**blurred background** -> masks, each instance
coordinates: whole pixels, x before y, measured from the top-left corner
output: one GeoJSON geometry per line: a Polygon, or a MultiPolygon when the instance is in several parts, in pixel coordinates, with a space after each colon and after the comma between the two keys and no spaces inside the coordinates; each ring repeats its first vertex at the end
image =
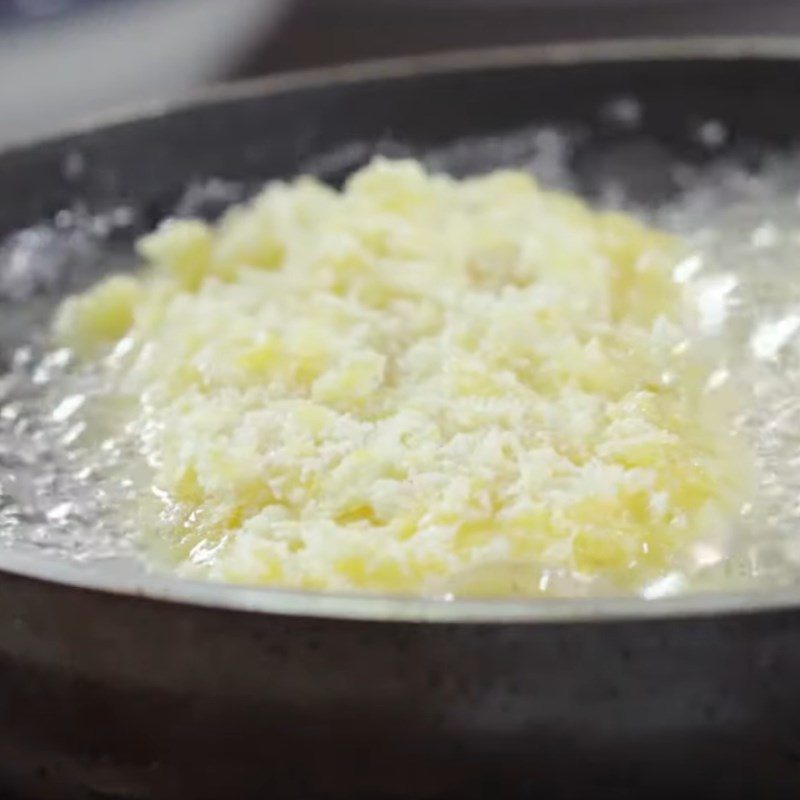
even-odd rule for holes
{"type": "Polygon", "coordinates": [[[622,37],[716,34],[800,34],[800,0],[0,0],[0,145],[66,127],[85,118],[142,103],[180,98],[205,83],[354,60],[477,46],[622,37]]]}

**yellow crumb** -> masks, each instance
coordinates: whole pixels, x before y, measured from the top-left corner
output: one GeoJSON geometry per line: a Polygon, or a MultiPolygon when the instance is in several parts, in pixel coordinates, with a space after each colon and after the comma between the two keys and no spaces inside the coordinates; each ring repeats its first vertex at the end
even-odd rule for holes
{"type": "Polygon", "coordinates": [[[574,197],[543,190],[524,172],[504,171],[463,180],[426,173],[417,162],[377,160],[353,176],[339,193],[309,178],[271,184],[249,204],[234,208],[217,224],[172,220],[142,240],[138,249],[150,265],[135,278],[113,277],[64,305],[55,325],[59,339],[112,374],[119,397],[134,397],[138,411],[126,421],[153,468],[153,482],[169,513],[142,513],[148,535],[166,543],[180,573],[223,580],[340,590],[489,593],[548,593],[546,575],[565,575],[636,590],[678,565],[686,546],[734,508],[738,491],[736,445],[727,432],[726,413],[702,392],[708,371],[685,345],[687,307],[670,274],[679,246],[670,237],[623,214],[594,211],[574,197]],[[103,361],[103,348],[124,336],[128,345],[103,361]]]}

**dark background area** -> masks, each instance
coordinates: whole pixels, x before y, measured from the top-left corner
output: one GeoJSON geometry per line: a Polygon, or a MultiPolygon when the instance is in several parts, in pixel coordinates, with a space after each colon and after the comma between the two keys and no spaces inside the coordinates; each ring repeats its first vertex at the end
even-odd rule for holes
{"type": "Polygon", "coordinates": [[[800,4],[795,0],[298,0],[289,7],[277,29],[240,63],[237,74],[251,75],[306,66],[317,66],[351,60],[493,45],[513,45],[531,42],[640,36],[675,36],[719,34],[800,34],[800,4]]]}

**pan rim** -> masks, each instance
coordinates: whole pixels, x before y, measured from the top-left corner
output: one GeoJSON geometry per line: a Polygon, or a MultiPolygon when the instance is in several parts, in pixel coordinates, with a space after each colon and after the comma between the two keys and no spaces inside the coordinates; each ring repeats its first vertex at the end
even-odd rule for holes
{"type": "Polygon", "coordinates": [[[383,622],[470,624],[563,624],[651,622],[712,617],[739,617],[759,613],[797,612],[800,602],[800,588],[787,588],[776,591],[724,592],[697,593],[654,599],[632,596],[561,598],[460,598],[345,592],[312,591],[282,587],[250,586],[189,579],[137,567],[131,574],[122,576],[103,573],[102,562],[80,564],[62,559],[7,550],[0,555],[0,578],[9,577],[107,596],[149,602],[174,604],[225,611],[298,617],[383,622]]]}
{"type": "MultiPolygon", "coordinates": [[[[465,623],[597,623],[730,616],[763,612],[789,612],[800,608],[800,587],[768,591],[696,593],[676,597],[653,599],[634,597],[534,599],[448,599],[393,595],[332,593],[272,587],[252,587],[184,579],[153,572],[124,576],[104,574],[102,568],[8,550],[0,552],[0,574],[118,597],[258,614],[388,622],[465,623]]],[[[103,128],[107,129],[228,102],[324,86],[512,68],[516,66],[565,67],[607,62],[686,61],[800,60],[800,38],[759,36],[729,37],[702,36],[683,38],[641,38],[458,50],[445,53],[357,62],[329,68],[319,68],[213,85],[178,102],[157,102],[96,116],[59,132],[22,143],[11,143],[0,149],[0,160],[103,128]]]]}
{"type": "Polygon", "coordinates": [[[635,37],[590,42],[568,41],[544,44],[455,49],[451,51],[380,59],[368,59],[325,67],[306,68],[240,80],[214,83],[190,93],[181,100],[158,100],[122,106],[84,117],[71,124],[31,139],[11,140],[0,145],[0,160],[93,132],[101,128],[106,130],[231,101],[279,95],[290,91],[420,76],[448,75],[479,70],[503,70],[517,66],[548,67],[565,67],[601,63],[625,62],[748,61],[766,60],[787,61],[800,60],[800,36],[753,36],[635,37]]]}

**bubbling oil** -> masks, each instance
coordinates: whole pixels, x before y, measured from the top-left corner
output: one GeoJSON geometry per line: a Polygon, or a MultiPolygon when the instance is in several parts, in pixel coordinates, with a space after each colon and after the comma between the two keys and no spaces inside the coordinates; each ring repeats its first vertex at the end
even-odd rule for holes
{"type": "Polygon", "coordinates": [[[662,224],[685,237],[690,253],[676,268],[677,278],[687,283],[697,305],[700,335],[716,343],[720,357],[711,381],[735,381],[739,411],[733,423],[754,452],[757,486],[720,561],[708,574],[708,585],[717,588],[745,584],[767,589],[800,580],[800,258],[800,155],[774,155],[755,174],[725,161],[691,177],[681,197],[658,215],[662,224]]]}
{"type": "MultiPolygon", "coordinates": [[[[709,391],[728,385],[737,397],[733,426],[754,454],[756,489],[739,516],[714,535],[696,542],[680,566],[641,591],[647,597],[716,589],[767,589],[800,581],[800,155],[774,155],[756,172],[722,160],[702,170],[676,166],[674,177],[683,186],[677,197],[655,209],[637,208],[614,181],[602,188],[605,201],[643,215],[685,240],[687,249],[675,269],[675,279],[684,284],[697,309],[697,336],[714,354],[716,367],[709,381],[709,391]]],[[[46,333],[49,315],[63,290],[58,273],[65,270],[64,238],[43,225],[15,238],[0,256],[0,310],[0,350],[7,345],[0,362],[0,546],[81,561],[120,557],[138,561],[135,508],[147,486],[148,468],[125,430],[98,399],[109,391],[100,373],[74,364],[68,351],[50,347],[46,333]]],[[[549,184],[580,186],[568,166],[573,141],[569,134],[541,130],[507,139],[502,147],[482,145],[480,166],[528,165],[549,184]]],[[[614,593],[613,588],[579,575],[540,572],[513,564],[520,592],[564,596],[614,593]]],[[[80,266],[82,262],[101,263],[107,227],[85,216],[67,241],[82,286],[99,273],[80,266]]],[[[439,151],[429,159],[435,167],[460,171],[471,145],[462,143],[449,152],[439,151]]],[[[218,181],[192,188],[186,193],[190,204],[219,193],[218,181]]],[[[118,209],[115,219],[125,225],[126,215],[118,209]]]]}

